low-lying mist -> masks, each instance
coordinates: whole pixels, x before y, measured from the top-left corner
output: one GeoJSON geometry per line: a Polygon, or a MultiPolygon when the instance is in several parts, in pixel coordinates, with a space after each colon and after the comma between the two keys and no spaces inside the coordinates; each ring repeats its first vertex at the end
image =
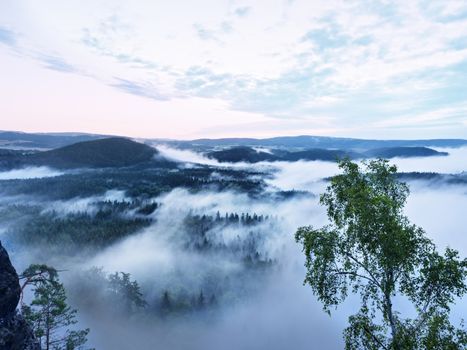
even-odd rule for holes
{"type": "MultiPolygon", "coordinates": [[[[91,328],[90,345],[99,349],[336,349],[343,347],[342,332],[348,315],[356,310],[351,301],[345,303],[329,317],[322,309],[309,287],[302,285],[305,273],[303,255],[294,240],[294,233],[299,226],[308,225],[319,227],[326,223],[325,210],[319,204],[319,195],[326,187],[325,178],[339,172],[336,163],[317,161],[282,162],[232,165],[210,160],[195,152],[166,148],[159,148],[161,155],[175,160],[208,166],[255,170],[264,174],[266,192],[299,190],[306,192],[284,198],[251,196],[247,193],[228,189],[220,191],[214,188],[194,192],[187,188],[177,188],[152,198],[146,198],[144,203],[157,203],[155,210],[144,214],[145,225],[131,234],[98,249],[77,251],[62,255],[56,252],[50,256],[29,246],[21,246],[12,239],[6,243],[12,252],[12,260],[16,266],[24,267],[33,262],[44,262],[66,271],[62,275],[68,289],[71,303],[79,309],[80,325],[91,328]],[[118,271],[128,273],[137,281],[148,306],[144,309],[129,313],[116,311],[118,307],[106,300],[102,276],[118,271]],[[165,312],[162,304],[165,292],[169,293],[173,312],[165,312]],[[97,267],[101,273],[93,285],[89,273],[97,267]]],[[[441,249],[449,245],[467,256],[467,241],[465,234],[465,209],[467,205],[467,185],[434,184],[419,180],[409,182],[411,192],[406,208],[407,216],[416,224],[422,227],[441,249]]],[[[126,218],[143,217],[133,199],[117,188],[100,196],[76,198],[64,201],[47,201],[29,196],[6,198],[0,203],[13,202],[18,205],[30,203],[39,206],[39,212],[52,212],[56,215],[104,215],[103,202],[123,209],[114,214],[126,218]]],[[[401,171],[460,173],[467,170],[467,148],[445,150],[451,155],[444,157],[393,159],[401,171]]],[[[463,301],[454,308],[454,318],[467,314],[467,303],[463,301]]],[[[1,218],[0,237],[6,237],[8,219],[16,218],[5,214],[1,218]]]]}
{"type": "Polygon", "coordinates": [[[316,205],[316,197],[305,197],[279,202],[254,200],[245,195],[231,192],[208,192],[192,194],[185,190],[175,190],[160,198],[161,208],[155,215],[155,223],[138,234],[110,247],[87,262],[87,266],[101,266],[108,271],[128,271],[141,283],[148,299],[160,299],[164,290],[181,290],[197,293],[201,290],[207,291],[206,282],[214,279],[214,285],[221,290],[227,286],[228,290],[218,296],[218,305],[214,312],[201,312],[194,315],[177,316],[162,321],[158,319],[122,319],[102,321],[87,311],[86,322],[94,331],[91,337],[97,346],[108,348],[142,348],[157,347],[171,349],[199,349],[212,348],[235,349],[256,349],[260,348],[281,349],[288,346],[299,349],[310,348],[310,337],[313,336],[320,349],[333,349],[341,346],[340,331],[335,322],[323,313],[308,289],[301,286],[304,272],[299,247],[294,243],[293,234],[297,226],[313,222],[320,226],[324,221],[323,209],[316,205]],[[258,231],[263,239],[257,247],[258,254],[274,261],[272,268],[257,272],[246,269],[242,261],[224,252],[220,254],[185,249],[186,238],[183,226],[183,219],[188,214],[215,215],[219,213],[254,213],[265,216],[273,214],[273,218],[252,228],[238,227],[224,227],[207,232],[214,243],[233,244],[238,240],[246,240],[251,230],[258,231]]]}
{"type": "Polygon", "coordinates": [[[38,167],[29,167],[16,169],[0,172],[0,180],[21,179],[27,179],[38,178],[59,176],[63,174],[63,172],[44,166],[38,167]]]}

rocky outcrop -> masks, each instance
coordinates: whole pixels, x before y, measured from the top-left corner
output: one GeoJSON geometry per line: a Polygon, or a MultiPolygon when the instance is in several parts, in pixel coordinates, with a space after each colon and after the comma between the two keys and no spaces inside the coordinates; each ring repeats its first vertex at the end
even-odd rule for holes
{"type": "Polygon", "coordinates": [[[17,273],[12,265],[7,252],[0,243],[0,350],[40,350],[40,346],[34,337],[32,330],[22,316],[17,313],[16,309],[20,298],[21,290],[17,273]]]}
{"type": "Polygon", "coordinates": [[[17,273],[11,263],[7,252],[0,243],[0,314],[0,318],[8,318],[15,311],[19,301],[21,290],[17,273]]]}

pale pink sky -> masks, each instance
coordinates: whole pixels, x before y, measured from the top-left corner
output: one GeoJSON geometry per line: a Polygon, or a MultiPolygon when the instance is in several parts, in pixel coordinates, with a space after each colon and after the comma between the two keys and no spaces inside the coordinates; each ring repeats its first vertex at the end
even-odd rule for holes
{"type": "Polygon", "coordinates": [[[269,1],[237,0],[164,1],[72,0],[65,2],[57,0],[4,0],[0,4],[0,130],[54,132],[73,131],[125,135],[137,137],[195,138],[200,137],[261,137],[304,134],[374,138],[420,138],[467,137],[467,2],[454,0],[426,4],[421,1],[396,1],[367,7],[366,1],[322,0],[273,0],[269,1]]]}

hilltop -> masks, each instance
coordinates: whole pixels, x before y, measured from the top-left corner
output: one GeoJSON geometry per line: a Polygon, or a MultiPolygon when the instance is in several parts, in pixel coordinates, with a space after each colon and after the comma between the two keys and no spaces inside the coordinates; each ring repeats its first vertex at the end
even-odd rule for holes
{"type": "MultiPolygon", "coordinates": [[[[139,143],[126,138],[115,137],[100,139],[75,143],[70,145],[46,151],[27,151],[0,149],[0,168],[9,169],[33,166],[46,166],[60,169],[91,168],[125,167],[148,163],[154,161],[154,156],[159,153],[156,149],[145,144],[139,143]]],[[[165,162],[169,162],[161,159],[158,163],[165,162]]]]}
{"type": "Polygon", "coordinates": [[[206,152],[205,154],[208,158],[215,159],[220,162],[237,163],[235,162],[255,163],[263,161],[297,161],[302,160],[313,161],[317,160],[326,161],[334,161],[345,158],[355,159],[376,158],[393,158],[398,157],[402,158],[419,157],[446,156],[448,152],[440,152],[430,148],[424,147],[392,147],[373,149],[363,153],[338,149],[331,149],[313,148],[300,151],[288,151],[281,149],[272,149],[270,150],[258,148],[252,148],[244,146],[232,147],[216,151],[206,152]]]}
{"type": "Polygon", "coordinates": [[[25,159],[26,163],[37,165],[44,165],[56,168],[73,168],[88,167],[92,168],[113,167],[121,167],[130,166],[150,161],[157,154],[157,150],[147,145],[133,141],[129,139],[117,137],[108,138],[81,142],[52,150],[27,155],[25,159]]]}
{"type": "Polygon", "coordinates": [[[227,162],[232,163],[239,162],[254,163],[264,161],[275,161],[280,160],[280,157],[274,155],[263,151],[254,149],[249,147],[240,146],[238,147],[234,147],[217,151],[213,151],[206,154],[208,158],[215,159],[220,162],[227,162]]]}
{"type": "Polygon", "coordinates": [[[446,156],[449,154],[446,152],[442,152],[434,150],[430,148],[424,147],[389,147],[385,148],[372,149],[364,153],[366,156],[371,157],[388,158],[386,159],[397,157],[403,158],[416,157],[446,156]]]}

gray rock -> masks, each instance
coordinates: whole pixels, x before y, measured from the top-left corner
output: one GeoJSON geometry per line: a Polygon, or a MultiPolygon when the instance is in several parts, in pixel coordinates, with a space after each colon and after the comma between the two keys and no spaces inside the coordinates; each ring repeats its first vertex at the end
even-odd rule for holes
{"type": "Polygon", "coordinates": [[[34,336],[33,332],[23,317],[23,316],[17,313],[16,308],[20,298],[21,290],[17,273],[12,265],[7,252],[0,243],[0,350],[40,350],[40,346],[34,336]]]}
{"type": "Polygon", "coordinates": [[[0,350],[39,350],[41,349],[39,344],[35,338],[31,329],[23,317],[23,316],[15,312],[10,318],[0,320],[0,350]]]}
{"type": "Polygon", "coordinates": [[[7,252],[3,247],[0,241],[0,318],[6,318],[13,314],[15,311],[19,301],[21,291],[18,276],[16,271],[12,265],[7,252]]]}

